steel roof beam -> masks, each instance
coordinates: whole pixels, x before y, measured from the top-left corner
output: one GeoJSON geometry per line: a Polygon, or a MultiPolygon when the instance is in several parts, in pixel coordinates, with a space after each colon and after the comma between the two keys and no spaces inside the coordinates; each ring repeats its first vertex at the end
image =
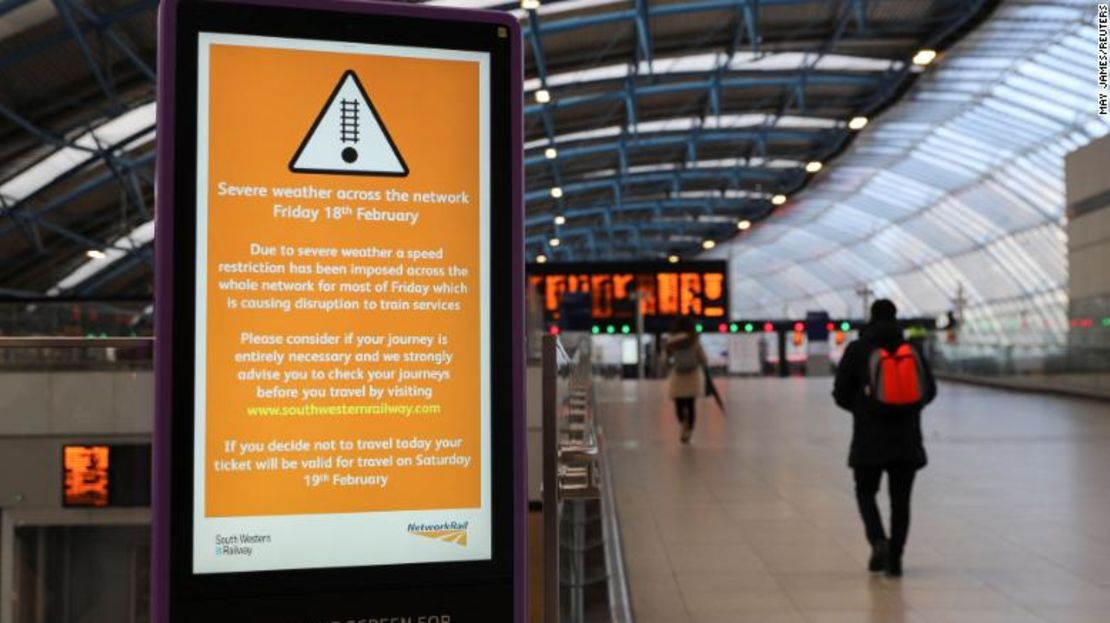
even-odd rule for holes
{"type": "Polygon", "coordinates": [[[53,4],[63,21],[72,38],[78,47],[97,82],[100,86],[110,104],[111,110],[115,113],[122,109],[116,90],[109,77],[105,75],[99,61],[93,53],[76,21],[66,0],[53,0],[53,4]]]}
{"type": "MultiPolygon", "coordinates": [[[[716,89],[722,92],[726,90],[772,87],[787,88],[796,90],[810,85],[872,88],[882,86],[884,79],[882,75],[851,73],[834,73],[826,72],[808,77],[797,75],[732,78],[723,78],[716,82],[704,72],[691,74],[700,78],[681,82],[637,86],[633,95],[667,95],[686,92],[704,92],[716,89]]],[[[556,99],[548,104],[532,104],[525,107],[525,115],[541,114],[546,110],[561,110],[602,103],[623,100],[630,95],[627,84],[619,90],[556,99]]]]}
{"type": "Polygon", "coordinates": [[[29,3],[34,0],[0,0],[0,17],[2,17],[8,13],[13,11],[29,3]]]}
{"type": "MultiPolygon", "coordinates": [[[[766,6],[793,6],[809,4],[822,4],[827,0],[705,0],[700,2],[676,3],[651,6],[647,10],[648,18],[690,14],[703,12],[733,10],[737,5],[766,6]]],[[[559,33],[636,19],[637,9],[626,9],[563,19],[549,23],[544,29],[549,33],[559,33]]],[[[531,35],[531,26],[524,28],[525,37],[531,35]]]]}
{"type": "MultiPolygon", "coordinates": [[[[695,181],[715,181],[738,185],[745,180],[757,179],[778,182],[784,179],[792,181],[796,178],[804,177],[804,173],[796,169],[772,169],[755,167],[751,168],[689,169],[638,174],[625,176],[617,175],[577,182],[561,187],[564,196],[592,191],[611,189],[617,197],[621,186],[651,184],[672,184],[672,190],[681,188],[684,183],[695,181]]],[[[550,199],[549,188],[527,192],[525,198],[525,202],[536,202],[550,199]]],[[[783,187],[790,185],[788,181],[779,185],[783,187]]]]}
{"type": "Polygon", "coordinates": [[[652,72],[654,54],[650,26],[650,20],[648,0],[635,0],[636,14],[635,21],[639,51],[642,59],[648,63],[649,73],[652,72]]]}
{"type": "Polygon", "coordinates": [[[867,0],[852,0],[857,29],[862,32],[867,29],[866,10],[866,6],[867,0]]]}
{"type": "Polygon", "coordinates": [[[11,217],[19,226],[20,230],[32,245],[35,249],[36,253],[41,254],[45,252],[45,247],[42,241],[41,235],[37,224],[27,222],[20,214],[12,214],[11,217]]]}
{"type": "MultiPolygon", "coordinates": [[[[71,41],[72,37],[67,33],[59,33],[47,37],[37,42],[4,55],[0,60],[0,70],[25,61],[57,46],[71,41]]],[[[159,0],[138,0],[133,4],[125,7],[102,15],[100,25],[106,27],[156,9],[159,0]]],[[[78,25],[79,31],[83,33],[96,30],[97,26],[90,24],[78,25]]]]}
{"type": "Polygon", "coordinates": [[[148,63],[137,54],[132,48],[116,31],[113,25],[104,23],[99,14],[83,4],[82,0],[59,0],[67,3],[81,13],[84,17],[95,25],[97,30],[104,33],[109,39],[152,84],[156,81],[155,73],[148,63]]]}
{"type": "MultiPolygon", "coordinates": [[[[529,38],[533,54],[533,59],[536,66],[542,89],[547,89],[547,81],[546,58],[542,43],[542,37],[543,33],[539,16],[535,9],[530,9],[528,12],[534,35],[529,38]]],[[[546,103],[541,105],[542,109],[542,118],[544,129],[549,145],[554,145],[555,125],[551,110],[546,103]]],[[[549,159],[548,164],[553,178],[557,184],[562,184],[562,176],[558,161],[549,159]]]]}
{"type": "Polygon", "coordinates": [[[68,147],[87,152],[91,154],[100,154],[97,150],[79,145],[60,136],[39,127],[15,111],[0,103],[0,116],[4,117],[36,138],[47,144],[61,148],[68,147]]]}
{"type": "MultiPolygon", "coordinates": [[[[674,223],[643,221],[613,223],[612,230],[616,233],[630,233],[644,230],[666,233],[675,233],[674,223]]],[[[563,241],[587,236],[597,231],[595,227],[569,227],[565,226],[560,229],[560,249],[563,241]]],[[[686,227],[696,227],[700,233],[712,229],[735,231],[735,227],[722,222],[693,220],[683,224],[686,227]]],[[[534,244],[545,243],[550,236],[548,232],[526,235],[525,244],[534,244]]]]}
{"type": "Polygon", "coordinates": [[[77,296],[84,297],[92,295],[101,287],[130,270],[136,265],[141,263],[152,269],[153,265],[153,255],[149,244],[135,249],[127,255],[116,260],[112,265],[73,287],[70,291],[77,290],[77,296]]]}
{"type": "MultiPolygon", "coordinates": [[[[68,205],[82,196],[97,189],[106,184],[117,180],[116,176],[112,171],[108,171],[87,181],[71,191],[47,201],[43,206],[28,214],[29,210],[25,209],[20,215],[29,220],[41,223],[48,214],[68,205]]],[[[119,162],[126,168],[140,169],[152,164],[154,160],[154,152],[150,152],[134,160],[119,162]]],[[[18,226],[13,223],[6,226],[0,226],[0,239],[18,226]]],[[[27,203],[21,202],[10,209],[4,214],[13,215],[15,210],[19,210],[27,203]]]]}
{"type": "MultiPolygon", "coordinates": [[[[598,217],[610,213],[626,213],[650,211],[657,218],[662,218],[667,211],[688,210],[697,210],[704,215],[719,214],[727,210],[745,211],[749,208],[765,210],[768,203],[765,199],[741,198],[733,199],[721,198],[625,200],[619,210],[609,202],[592,204],[588,206],[572,208],[558,213],[568,219],[598,217]]],[[[526,227],[537,227],[552,224],[552,213],[530,214],[525,221],[526,227]]]]}

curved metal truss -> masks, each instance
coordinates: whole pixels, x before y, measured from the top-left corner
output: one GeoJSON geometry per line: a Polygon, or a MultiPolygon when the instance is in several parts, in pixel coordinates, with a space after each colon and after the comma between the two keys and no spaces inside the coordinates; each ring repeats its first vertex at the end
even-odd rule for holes
{"type": "Polygon", "coordinates": [[[936,70],[862,135],[832,170],[774,219],[711,254],[730,258],[737,315],[751,317],[805,314],[808,309],[823,309],[841,317],[861,314],[859,292],[892,297],[912,315],[938,314],[965,306],[964,331],[974,339],[1043,344],[1062,343],[1068,331],[1068,276],[1065,220],[1064,155],[1110,132],[1110,118],[1098,116],[1088,68],[1091,42],[1095,41],[1095,5],[1081,0],[1046,2],[1019,0],[1004,3],[987,22],[949,51],[936,70]]]}
{"type": "MultiPolygon", "coordinates": [[[[543,253],[554,259],[639,258],[696,254],[707,239],[720,243],[738,234],[737,222],[767,219],[783,196],[796,195],[814,177],[807,165],[829,162],[849,145],[855,134],[850,119],[875,116],[902,95],[920,70],[909,61],[920,48],[942,48],[972,27],[995,4],[994,0],[558,0],[520,5],[478,0],[446,0],[437,3],[514,11],[523,22],[526,38],[527,244],[530,258],[543,253]]],[[[0,183],[0,292],[9,296],[150,297],[155,0],[0,0],[0,183]]]]}

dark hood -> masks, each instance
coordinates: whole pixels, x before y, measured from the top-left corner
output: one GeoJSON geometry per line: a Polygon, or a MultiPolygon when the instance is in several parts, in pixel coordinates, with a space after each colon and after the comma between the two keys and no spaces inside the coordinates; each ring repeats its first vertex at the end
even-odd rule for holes
{"type": "Polygon", "coordinates": [[[684,350],[691,347],[699,341],[698,335],[696,333],[692,334],[688,333],[678,333],[670,336],[666,344],[666,348],[672,352],[678,350],[684,350]]]}
{"type": "Polygon", "coordinates": [[[862,337],[868,342],[874,345],[886,348],[895,347],[899,345],[905,341],[903,331],[896,321],[881,321],[871,323],[863,330],[862,337]]]}

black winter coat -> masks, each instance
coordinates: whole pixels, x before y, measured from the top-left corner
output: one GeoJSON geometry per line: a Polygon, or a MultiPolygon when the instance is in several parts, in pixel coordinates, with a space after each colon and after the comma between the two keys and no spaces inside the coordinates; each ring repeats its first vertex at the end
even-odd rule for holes
{"type": "MultiPolygon", "coordinates": [[[[921,428],[921,412],[920,408],[904,409],[879,408],[864,392],[870,383],[868,366],[871,353],[878,347],[894,350],[905,341],[901,330],[895,322],[872,323],[865,328],[860,338],[848,345],[837,369],[833,394],[837,405],[853,414],[853,436],[848,463],[850,467],[873,467],[896,463],[909,464],[921,469],[928,463],[921,428]]],[[[936,397],[936,385],[931,369],[922,355],[926,378],[925,403],[931,402],[936,397]]]]}

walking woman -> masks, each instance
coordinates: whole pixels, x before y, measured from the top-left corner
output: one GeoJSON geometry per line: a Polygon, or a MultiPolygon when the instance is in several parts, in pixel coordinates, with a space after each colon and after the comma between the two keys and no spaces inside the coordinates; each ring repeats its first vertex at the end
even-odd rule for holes
{"type": "Polygon", "coordinates": [[[696,399],[704,393],[705,381],[701,368],[708,361],[702,348],[692,318],[683,316],[676,319],[665,345],[666,351],[672,363],[668,389],[670,398],[674,400],[677,417],[682,428],[681,443],[689,443],[695,425],[696,415],[696,399]]]}

